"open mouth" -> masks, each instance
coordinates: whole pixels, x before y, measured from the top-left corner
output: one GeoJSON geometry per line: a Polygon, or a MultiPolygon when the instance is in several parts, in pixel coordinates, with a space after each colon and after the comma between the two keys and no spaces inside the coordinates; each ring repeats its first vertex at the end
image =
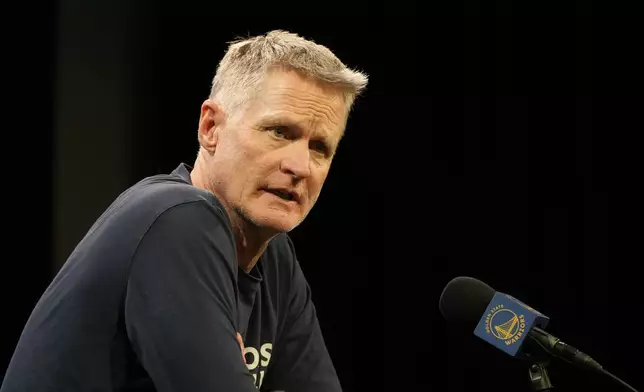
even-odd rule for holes
{"type": "Polygon", "coordinates": [[[275,189],[264,189],[265,191],[273,194],[279,197],[284,200],[289,201],[296,201],[296,195],[292,193],[287,191],[275,189]]]}

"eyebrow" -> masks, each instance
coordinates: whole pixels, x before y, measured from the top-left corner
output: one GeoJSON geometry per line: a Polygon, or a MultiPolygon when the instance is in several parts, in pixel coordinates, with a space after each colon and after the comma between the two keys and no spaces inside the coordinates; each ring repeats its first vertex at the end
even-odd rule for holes
{"type": "Polygon", "coordinates": [[[297,130],[302,131],[304,130],[302,126],[292,119],[287,116],[281,115],[275,114],[277,115],[270,115],[261,119],[260,122],[263,126],[270,126],[281,125],[286,126],[297,129],[297,130]]]}
{"type": "MultiPolygon", "coordinates": [[[[304,127],[290,116],[282,114],[272,114],[265,117],[260,120],[260,124],[263,126],[285,126],[293,129],[299,132],[304,133],[304,127]]],[[[322,136],[331,149],[335,149],[338,143],[334,141],[329,132],[322,127],[320,131],[315,132],[320,136],[322,136]]]]}

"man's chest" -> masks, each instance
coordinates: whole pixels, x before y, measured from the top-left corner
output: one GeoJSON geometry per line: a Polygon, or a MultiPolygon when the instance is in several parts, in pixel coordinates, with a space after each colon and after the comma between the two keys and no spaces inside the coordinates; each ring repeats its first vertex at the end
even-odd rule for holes
{"type": "Polygon", "coordinates": [[[238,304],[238,332],[241,334],[244,346],[244,356],[248,370],[252,374],[255,379],[255,384],[258,390],[261,385],[264,377],[273,357],[273,348],[274,344],[277,339],[278,323],[278,318],[276,306],[271,300],[270,296],[265,292],[259,290],[252,296],[240,296],[240,300],[238,304]]]}

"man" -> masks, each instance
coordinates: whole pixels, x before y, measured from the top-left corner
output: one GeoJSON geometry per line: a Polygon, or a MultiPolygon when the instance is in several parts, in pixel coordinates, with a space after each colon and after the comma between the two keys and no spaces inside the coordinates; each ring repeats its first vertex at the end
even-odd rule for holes
{"type": "Polygon", "coordinates": [[[288,32],[272,30],[269,34],[232,43],[217,69],[209,99],[202,104],[198,132],[200,148],[193,168],[182,164],[170,174],[148,177],[121,194],[89,230],[43,295],[26,324],[5,377],[1,391],[107,391],[120,390],[199,391],[234,391],[279,390],[303,392],[342,390],[320,331],[309,287],[296,258],[292,243],[286,233],[301,223],[316,202],[342,136],[353,101],[367,84],[367,76],[349,69],[326,48],[288,32]]]}

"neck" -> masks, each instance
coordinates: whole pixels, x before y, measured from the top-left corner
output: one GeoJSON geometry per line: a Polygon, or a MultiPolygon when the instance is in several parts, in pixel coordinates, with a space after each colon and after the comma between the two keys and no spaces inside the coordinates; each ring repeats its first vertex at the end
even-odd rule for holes
{"type": "Polygon", "coordinates": [[[230,207],[227,202],[211,189],[208,185],[209,183],[200,169],[199,161],[197,161],[190,175],[192,184],[198,188],[205,189],[213,193],[223,205],[231,222],[234,236],[236,244],[237,258],[238,265],[247,273],[251,271],[256,264],[268,245],[269,242],[276,234],[271,230],[261,228],[244,218],[230,207]]]}
{"type": "Polygon", "coordinates": [[[229,213],[233,224],[233,231],[236,243],[237,257],[239,266],[247,273],[250,272],[257,263],[267,247],[274,234],[272,235],[248,221],[235,212],[229,213]]]}

